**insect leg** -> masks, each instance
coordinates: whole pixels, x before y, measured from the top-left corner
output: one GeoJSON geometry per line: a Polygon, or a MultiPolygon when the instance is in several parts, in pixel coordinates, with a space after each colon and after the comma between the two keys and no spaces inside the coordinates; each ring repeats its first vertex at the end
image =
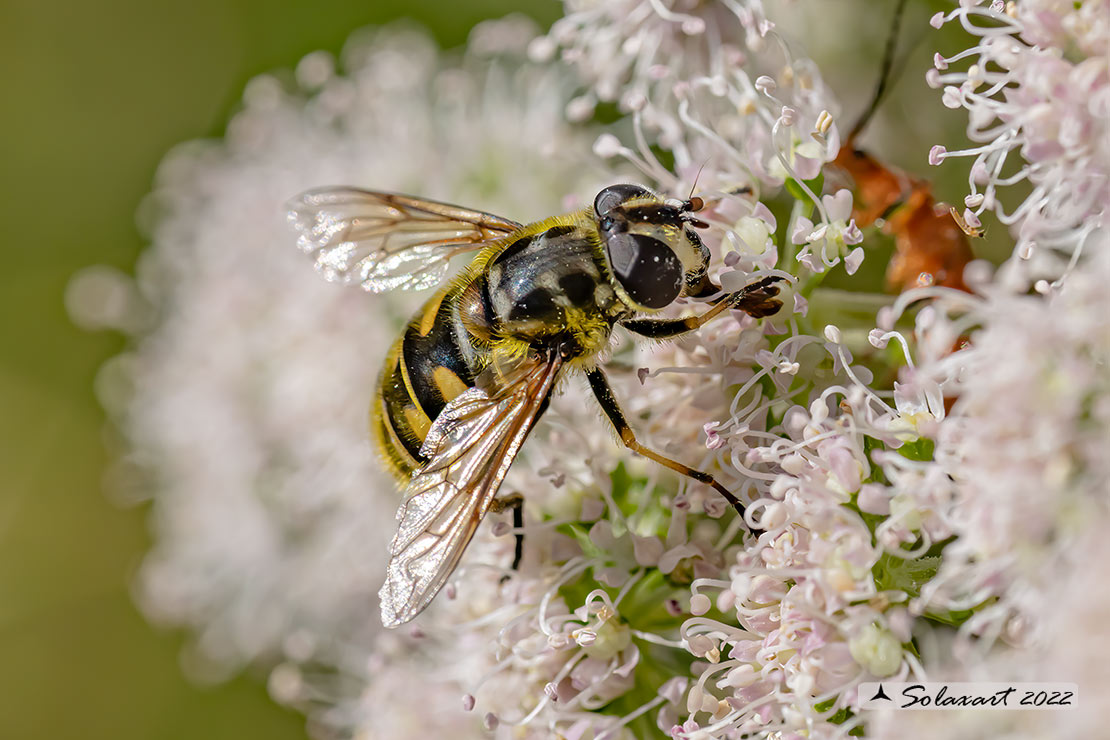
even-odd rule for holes
{"type": "Polygon", "coordinates": [[[628,319],[620,322],[626,329],[646,337],[660,339],[676,337],[697,329],[727,309],[737,308],[756,318],[775,314],[781,307],[781,302],[774,297],[779,293],[779,289],[774,283],[782,281],[783,277],[771,276],[750,285],[719,300],[715,306],[704,314],[683,319],[628,319]]]}
{"type": "Polygon", "coordinates": [[[490,512],[499,513],[508,509],[512,509],[515,544],[511,570],[518,571],[523,555],[524,535],[522,531],[524,524],[523,513],[524,497],[518,493],[514,493],[495,499],[491,502],[490,512]]]}
{"type": "Polygon", "coordinates": [[[606,378],[601,369],[596,367],[586,373],[593,392],[600,405],[618,433],[623,444],[630,449],[666,467],[692,479],[710,486],[720,493],[742,518],[745,511],[744,505],[726,488],[715,479],[711,474],[697,470],[667,457],[644,446],[638,442],[620,407],[606,378]]]}

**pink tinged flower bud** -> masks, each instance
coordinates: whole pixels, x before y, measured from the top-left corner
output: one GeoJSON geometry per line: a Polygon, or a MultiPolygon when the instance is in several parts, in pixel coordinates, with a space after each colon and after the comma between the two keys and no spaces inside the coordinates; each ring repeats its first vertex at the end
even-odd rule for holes
{"type": "Polygon", "coordinates": [[[965,267],[963,276],[965,283],[972,287],[985,285],[991,281],[994,273],[994,269],[992,264],[985,260],[974,260],[965,267]]]}
{"type": "Polygon", "coordinates": [[[807,217],[799,217],[795,223],[794,228],[791,234],[791,240],[793,244],[798,245],[804,244],[809,240],[809,236],[813,230],[813,224],[807,217]]]}
{"type": "Polygon", "coordinates": [[[582,500],[580,518],[584,522],[592,522],[597,520],[604,514],[605,508],[605,504],[602,500],[594,498],[586,498],[582,500]]]}
{"type": "Polygon", "coordinates": [[[868,340],[870,344],[876,348],[881,349],[887,346],[889,339],[886,332],[877,328],[870,331],[868,335],[868,340]]]}
{"type": "Polygon", "coordinates": [[[908,609],[900,607],[896,607],[889,610],[886,615],[890,631],[902,643],[909,642],[911,638],[914,619],[908,609]]]}
{"type": "Polygon", "coordinates": [[[933,89],[939,89],[943,83],[939,72],[935,69],[931,69],[927,70],[925,76],[925,80],[928,86],[933,89]]]}
{"type": "Polygon", "coordinates": [[[856,272],[862,263],[864,256],[864,251],[862,247],[857,247],[848,254],[845,258],[845,267],[847,274],[852,275],[856,272]]]}
{"type": "Polygon", "coordinates": [[[727,672],[724,679],[720,682],[722,687],[726,686],[736,688],[745,688],[751,685],[757,681],[759,677],[751,664],[742,664],[727,672]]]}
{"type": "Polygon", "coordinates": [[[793,297],[793,312],[803,317],[807,315],[808,311],[808,301],[798,293],[795,293],[793,297]]]}
{"type": "Polygon", "coordinates": [[[945,21],[945,14],[942,12],[938,12],[930,18],[929,24],[936,29],[940,29],[943,25],[945,21]]]}
{"type": "Polygon", "coordinates": [[[968,208],[976,208],[983,204],[984,200],[984,195],[981,193],[974,193],[966,196],[964,200],[965,204],[968,208]]]}
{"type": "Polygon", "coordinates": [[[540,63],[550,61],[554,56],[557,46],[557,42],[549,36],[539,36],[531,41],[528,46],[527,53],[531,60],[540,63]]]}
{"type": "Polygon", "coordinates": [[[659,696],[663,697],[667,702],[673,705],[677,705],[686,691],[689,683],[688,679],[680,676],[676,676],[664,682],[657,692],[659,696]]]}
{"type": "Polygon", "coordinates": [[[699,594],[692,595],[690,602],[690,613],[695,616],[701,616],[708,612],[712,605],[710,599],[703,594],[699,594]]]}
{"type": "Polygon", "coordinates": [[[475,706],[476,701],[474,696],[468,693],[463,695],[462,700],[462,704],[463,710],[468,712],[473,710],[475,706]]]}
{"type": "Polygon", "coordinates": [[[755,86],[758,91],[766,95],[770,95],[773,94],[777,87],[776,83],[772,77],[766,75],[762,75],[757,78],[755,82],[755,86]]]}
{"type": "Polygon", "coordinates": [[[304,682],[300,669],[291,664],[286,663],[278,666],[271,672],[268,681],[268,688],[271,695],[277,700],[284,703],[292,703],[298,701],[303,696],[304,682]]]}
{"type": "MultiPolygon", "coordinates": [[[[796,476],[800,475],[806,466],[805,458],[796,454],[791,454],[782,460],[780,464],[784,471],[792,475],[796,476]]],[[[770,515],[765,512],[764,517],[765,519],[770,515]]]]}
{"type": "Polygon", "coordinates": [[[889,496],[885,487],[876,483],[866,483],[861,488],[857,497],[857,504],[862,512],[884,516],[889,514],[890,510],[889,496]]]}
{"type": "Polygon", "coordinates": [[[789,517],[787,508],[782,504],[776,502],[765,507],[760,518],[760,528],[766,530],[775,529],[784,525],[789,517]]]}
{"type": "Polygon", "coordinates": [[[948,69],[948,63],[946,59],[939,53],[935,53],[933,61],[935,69],[943,71],[948,69]]]}
{"type": "MultiPolygon", "coordinates": [[[[842,238],[846,245],[854,245],[860,243],[863,239],[863,234],[853,219],[848,222],[842,233],[842,238]]],[[[862,261],[862,253],[858,260],[862,261]]],[[[852,274],[851,270],[848,274],[852,274]]]]}
{"type": "Polygon", "coordinates": [[[942,104],[946,107],[952,109],[959,109],[962,105],[962,96],[960,88],[953,86],[946,86],[942,95],[942,104]]]}
{"type": "Polygon", "coordinates": [[[643,537],[632,535],[634,555],[636,561],[639,565],[647,567],[656,565],[663,553],[664,549],[662,541],[657,537],[643,537]]]}
{"type": "MultiPolygon", "coordinates": [[[[786,475],[779,475],[772,483],[769,492],[772,498],[777,501],[781,501],[785,499],[787,493],[795,489],[795,479],[786,475]]],[[[804,426],[804,420],[801,425],[804,426]]]]}
{"type": "Polygon", "coordinates": [[[777,222],[775,217],[767,206],[762,202],[758,202],[755,206],[751,215],[767,224],[769,230],[773,232],[777,227],[777,222]]]}
{"type": "Polygon", "coordinates": [[[586,96],[579,96],[568,102],[565,109],[568,120],[575,122],[582,122],[587,120],[593,115],[595,108],[595,104],[593,100],[586,96]]]}
{"type": "Polygon", "coordinates": [[[701,710],[704,697],[704,692],[700,685],[694,683],[688,691],[686,708],[688,713],[693,714],[701,710]]]}
{"type": "Polygon", "coordinates": [[[977,161],[971,166],[970,177],[973,182],[980,185],[985,184],[990,180],[990,173],[985,164],[981,161],[977,161]]]}
{"type": "Polygon", "coordinates": [[[621,100],[621,108],[626,111],[640,111],[647,105],[648,99],[643,93],[637,90],[631,90],[622,95],[621,100]]]}
{"type": "Polygon", "coordinates": [[[797,113],[795,109],[789,106],[783,106],[781,110],[780,119],[779,119],[784,126],[789,127],[793,126],[796,120],[797,113]]]}
{"type": "Polygon", "coordinates": [[[609,133],[605,133],[600,135],[594,143],[593,150],[596,155],[604,159],[608,159],[617,156],[621,152],[623,147],[619,139],[615,136],[609,133]]]}
{"type": "MultiPolygon", "coordinates": [[[[728,503],[723,497],[715,496],[703,501],[703,512],[709,517],[713,519],[718,519],[725,514],[728,509],[728,503]]],[[[698,560],[695,564],[696,569],[702,562],[698,560]]]]}
{"type": "Polygon", "coordinates": [[[973,229],[981,227],[981,222],[977,215],[969,208],[963,212],[963,218],[967,225],[973,229]]]}
{"type": "Polygon", "coordinates": [[[933,166],[939,165],[942,161],[947,152],[946,148],[942,145],[937,144],[930,149],[928,160],[929,164],[933,166]]]}
{"type": "Polygon", "coordinates": [[[802,180],[810,180],[816,177],[820,172],[823,162],[819,159],[815,157],[804,156],[796,153],[795,156],[794,166],[795,174],[802,180]]]}
{"type": "Polygon", "coordinates": [[[683,21],[681,25],[682,31],[687,35],[698,35],[704,32],[706,28],[705,22],[702,18],[696,17],[690,17],[683,21]]]}

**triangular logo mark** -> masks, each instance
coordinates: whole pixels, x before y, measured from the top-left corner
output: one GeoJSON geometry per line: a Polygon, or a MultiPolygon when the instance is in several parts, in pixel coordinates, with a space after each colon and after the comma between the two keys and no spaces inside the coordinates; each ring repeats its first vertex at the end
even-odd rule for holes
{"type": "Polygon", "coordinates": [[[888,701],[893,701],[885,692],[881,683],[880,682],[878,690],[874,696],[872,696],[870,700],[873,701],[879,699],[884,699],[888,701]]]}

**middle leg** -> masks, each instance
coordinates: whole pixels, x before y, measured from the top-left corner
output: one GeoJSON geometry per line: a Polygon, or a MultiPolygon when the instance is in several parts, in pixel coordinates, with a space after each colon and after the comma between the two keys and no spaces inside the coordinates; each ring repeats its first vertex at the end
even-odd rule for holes
{"type": "Polygon", "coordinates": [[[595,367],[586,373],[595,397],[618,433],[623,444],[630,449],[666,467],[692,479],[710,486],[723,496],[742,518],[746,509],[736,496],[721,484],[710,474],[690,467],[643,446],[637,439],[615,397],[607,379],[600,368],[595,367]]]}

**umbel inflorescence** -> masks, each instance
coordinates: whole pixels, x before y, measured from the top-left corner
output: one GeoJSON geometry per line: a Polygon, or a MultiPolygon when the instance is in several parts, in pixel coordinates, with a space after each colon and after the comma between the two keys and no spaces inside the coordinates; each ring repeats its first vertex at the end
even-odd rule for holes
{"type": "MultiPolygon", "coordinates": [[[[315,735],[394,738],[436,735],[554,738],[807,738],[908,733],[950,736],[943,717],[919,725],[859,711],[855,688],[865,680],[949,675],[1009,681],[1041,665],[1106,688],[1090,657],[1108,654],[1102,636],[1077,632],[1100,613],[1062,573],[1097,582],[1110,472],[1100,451],[1110,420],[1110,307],[1105,296],[1106,103],[1107,2],[963,4],[934,20],[965,24],[969,51],[938,58],[928,80],[946,89],[920,106],[922,117],[942,105],[968,108],[971,146],[924,141],[921,162],[971,154],[966,222],[994,213],[1013,230],[1014,255],[996,268],[976,261],[964,276],[971,293],[936,287],[887,296],[860,267],[882,253],[878,231],[855,225],[851,190],[824,185],[840,146],[840,108],[817,69],[752,0],[567,3],[566,15],[542,36],[520,19],[480,25],[461,58],[444,55],[420,31],[392,27],[353,37],[339,64],[322,53],[302,59],[292,80],[256,78],[222,141],[185,145],[166,158],[151,196],[152,240],[133,284],[105,283],[101,272],[79,278],[75,310],[89,321],[107,315],[86,297],[107,292],[111,305],[144,305],[153,322],[113,320],[134,327],[134,348],[105,370],[106,401],[127,441],[120,465],[143,473],[136,490],[153,500],[156,541],[138,580],[139,601],[153,619],[190,628],[193,669],[217,676],[249,664],[269,667],[274,697],[305,709],[315,735]],[[773,274],[791,281],[776,317],[724,316],[675,344],[619,347],[607,365],[640,438],[679,460],[710,470],[750,506],[742,523],[715,493],[630,455],[614,442],[583,386],[571,383],[536,429],[504,487],[526,493],[524,558],[513,572],[509,517],[487,523],[440,599],[407,631],[380,630],[375,602],[398,495],[376,468],[365,427],[375,367],[413,302],[337,289],[312,274],[284,224],[281,204],[293,193],[327,183],[349,183],[466,204],[525,221],[577,207],[601,186],[631,179],[684,199],[694,186],[705,201],[715,276],[727,290],[773,274]],[[1024,201],[1006,200],[1021,181],[1032,187],[1024,201]]],[[[1013,727],[1015,737],[1054,736],[1048,724],[1013,727]]],[[[1071,713],[1072,731],[1090,730],[1093,713],[1071,713]]]]}

